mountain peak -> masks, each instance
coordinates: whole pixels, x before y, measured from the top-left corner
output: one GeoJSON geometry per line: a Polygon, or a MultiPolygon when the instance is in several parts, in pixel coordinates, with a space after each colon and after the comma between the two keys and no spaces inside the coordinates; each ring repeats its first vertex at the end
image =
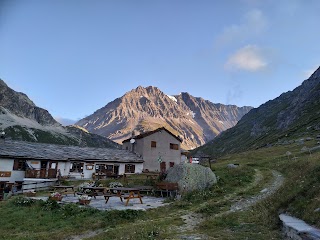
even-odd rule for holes
{"type": "Polygon", "coordinates": [[[176,135],[181,135],[183,139],[182,146],[186,149],[194,148],[205,143],[213,138],[222,131],[235,125],[239,119],[251,109],[250,107],[244,108],[238,108],[234,106],[215,105],[209,101],[205,101],[201,98],[196,98],[188,93],[184,92],[179,95],[171,96],[164,93],[158,88],[154,86],[143,87],[142,85],[124,94],[117,102],[111,102],[91,115],[77,122],[76,124],[85,128],[90,132],[102,135],[120,143],[123,140],[131,136],[132,131],[142,132],[151,131],[160,127],[165,127],[176,135]]]}
{"type": "Polygon", "coordinates": [[[47,110],[38,107],[30,100],[26,94],[15,91],[9,87],[7,85],[4,81],[0,79],[0,87],[1,85],[0,92],[1,97],[0,100],[0,105],[9,110],[13,114],[17,115],[17,116],[31,119],[42,125],[61,125],[55,121],[53,117],[49,114],[47,110]]]}
{"type": "Polygon", "coordinates": [[[317,70],[310,76],[311,79],[320,78],[320,65],[317,70]]]}

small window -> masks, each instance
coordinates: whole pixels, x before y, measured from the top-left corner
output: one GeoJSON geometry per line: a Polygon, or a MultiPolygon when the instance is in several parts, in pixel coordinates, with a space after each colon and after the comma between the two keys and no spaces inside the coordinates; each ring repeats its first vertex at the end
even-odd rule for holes
{"type": "Polygon", "coordinates": [[[103,172],[105,171],[105,164],[96,164],[95,169],[96,169],[96,173],[103,172]]]}
{"type": "Polygon", "coordinates": [[[131,164],[125,164],[125,173],[135,173],[135,165],[131,164]]]}
{"type": "Polygon", "coordinates": [[[83,171],[84,163],[82,162],[74,162],[71,164],[70,171],[71,172],[80,172],[82,173],[83,171]]]}
{"type": "Polygon", "coordinates": [[[156,148],[156,141],[151,141],[151,148],[156,148]]]}
{"type": "Polygon", "coordinates": [[[20,171],[25,171],[26,169],[26,164],[25,160],[17,159],[14,160],[13,170],[20,171]]]}
{"type": "Polygon", "coordinates": [[[171,167],[175,166],[174,165],[174,162],[170,162],[169,165],[171,167]]]}
{"type": "Polygon", "coordinates": [[[177,150],[179,150],[179,145],[177,144],[170,143],[170,149],[177,150]]]}

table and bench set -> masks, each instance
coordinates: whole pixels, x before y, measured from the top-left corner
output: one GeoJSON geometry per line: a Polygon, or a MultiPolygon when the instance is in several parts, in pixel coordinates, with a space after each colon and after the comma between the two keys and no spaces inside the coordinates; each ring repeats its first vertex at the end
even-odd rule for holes
{"type": "Polygon", "coordinates": [[[141,192],[145,192],[148,196],[150,193],[154,194],[158,192],[163,197],[165,192],[167,196],[171,196],[178,193],[178,183],[173,183],[161,182],[157,183],[155,188],[151,186],[147,186],[125,187],[116,187],[112,188],[104,187],[93,187],[91,186],[83,187],[83,191],[90,190],[90,193],[76,192],[73,185],[68,186],[61,185],[53,186],[54,190],[66,195],[69,194],[73,194],[74,196],[79,195],[83,195],[85,194],[96,199],[97,196],[104,196],[106,205],[111,197],[115,197],[119,198],[121,202],[125,200],[125,206],[128,206],[130,199],[139,199],[140,203],[143,204],[141,192]]]}

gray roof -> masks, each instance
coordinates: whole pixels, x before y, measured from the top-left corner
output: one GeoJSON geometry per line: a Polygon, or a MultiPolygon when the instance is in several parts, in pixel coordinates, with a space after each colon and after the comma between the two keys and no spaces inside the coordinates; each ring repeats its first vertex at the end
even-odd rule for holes
{"type": "Polygon", "coordinates": [[[0,143],[0,157],[5,158],[12,158],[35,159],[57,160],[64,161],[70,160],[103,161],[132,162],[143,162],[143,159],[139,157],[135,154],[124,150],[108,148],[96,148],[84,147],[72,146],[49,144],[37,143],[21,141],[2,140],[0,143]]]}

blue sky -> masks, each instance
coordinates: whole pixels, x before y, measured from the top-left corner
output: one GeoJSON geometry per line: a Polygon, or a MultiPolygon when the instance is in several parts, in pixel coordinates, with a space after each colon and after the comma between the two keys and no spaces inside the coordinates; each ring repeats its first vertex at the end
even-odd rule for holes
{"type": "Polygon", "coordinates": [[[314,0],[207,0],[108,0],[102,1],[60,0],[0,0],[0,77],[14,90],[26,93],[36,105],[46,109],[55,117],[77,120],[91,114],[111,101],[138,86],[156,86],[170,96],[184,92],[218,103],[242,106],[247,105],[256,107],[300,85],[320,64],[320,34],[319,30],[320,16],[320,1],[314,0]]]}

